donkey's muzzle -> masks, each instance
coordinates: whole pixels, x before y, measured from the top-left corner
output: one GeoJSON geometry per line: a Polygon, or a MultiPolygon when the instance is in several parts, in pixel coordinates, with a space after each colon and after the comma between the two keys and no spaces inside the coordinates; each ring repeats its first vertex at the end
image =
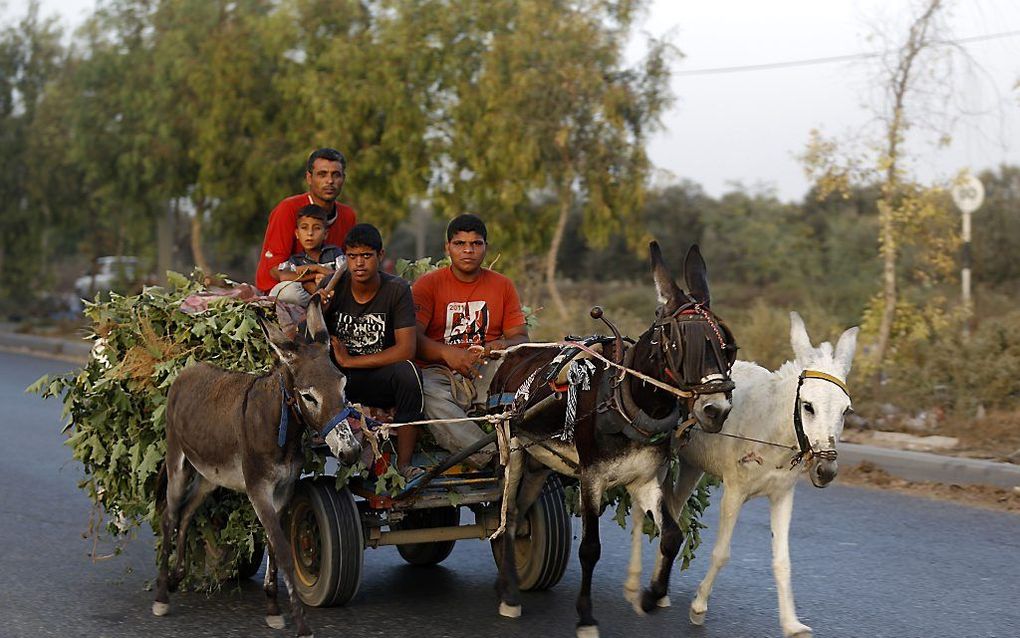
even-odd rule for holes
{"type": "Polygon", "coordinates": [[[814,486],[820,488],[827,487],[836,477],[838,473],[838,462],[835,460],[819,459],[810,472],[810,478],[814,486]]]}
{"type": "Polygon", "coordinates": [[[361,444],[348,426],[344,425],[329,432],[325,438],[327,444],[333,454],[342,465],[352,465],[360,459],[362,450],[361,444]]]}
{"type": "Polygon", "coordinates": [[[710,433],[716,433],[722,430],[725,421],[731,409],[731,404],[727,401],[710,401],[700,408],[700,414],[696,415],[703,430],[710,433]]]}

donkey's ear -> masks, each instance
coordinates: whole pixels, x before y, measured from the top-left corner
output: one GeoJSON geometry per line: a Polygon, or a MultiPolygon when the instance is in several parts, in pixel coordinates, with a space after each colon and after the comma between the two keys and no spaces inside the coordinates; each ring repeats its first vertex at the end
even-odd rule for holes
{"type": "Polygon", "coordinates": [[[299,307],[277,301],[275,306],[277,322],[285,338],[291,341],[296,340],[298,332],[298,324],[302,318],[303,310],[299,307]],[[298,313],[297,317],[291,312],[292,307],[298,313]]]}
{"type": "Polygon", "coordinates": [[[314,343],[327,344],[329,341],[328,331],[321,307],[321,298],[317,293],[309,303],[306,316],[306,326],[309,339],[314,343]]]}
{"type": "Polygon", "coordinates": [[[798,313],[794,311],[790,313],[791,327],[791,334],[790,332],[791,343],[796,359],[803,363],[807,363],[812,357],[814,349],[810,341],[804,322],[798,313]]]}
{"type": "Polygon", "coordinates": [[[844,332],[840,337],[836,346],[834,358],[836,364],[842,368],[844,378],[848,375],[851,369],[856,347],[857,338],[859,331],[859,327],[852,327],[844,332]]]}
{"type": "MultiPolygon", "coordinates": [[[[297,356],[296,344],[276,323],[269,321],[260,310],[256,312],[256,320],[266,337],[272,352],[276,358],[285,364],[290,364],[297,356]]],[[[283,314],[289,317],[284,309],[283,314]]],[[[282,309],[278,308],[278,312],[282,309]]]]}
{"type": "Polygon", "coordinates": [[[693,244],[685,257],[684,268],[685,280],[691,297],[696,301],[706,307],[710,305],[710,298],[706,264],[702,256],[698,244],[693,244]]]}
{"type": "Polygon", "coordinates": [[[682,292],[675,282],[664,262],[661,250],[656,240],[649,243],[651,266],[659,304],[664,307],[675,305],[682,292]]]}

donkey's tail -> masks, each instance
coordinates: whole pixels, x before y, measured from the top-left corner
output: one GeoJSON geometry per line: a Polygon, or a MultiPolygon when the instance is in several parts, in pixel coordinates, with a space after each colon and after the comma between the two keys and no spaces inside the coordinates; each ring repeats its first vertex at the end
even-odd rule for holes
{"type": "Polygon", "coordinates": [[[161,515],[166,506],[167,496],[168,475],[165,460],[161,465],[157,478],[157,482],[155,487],[156,493],[156,510],[157,514],[161,515]]]}

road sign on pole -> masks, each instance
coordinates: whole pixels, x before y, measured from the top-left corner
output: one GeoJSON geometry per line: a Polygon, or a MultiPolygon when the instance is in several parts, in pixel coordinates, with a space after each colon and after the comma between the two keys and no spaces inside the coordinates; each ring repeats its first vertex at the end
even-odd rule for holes
{"type": "Polygon", "coordinates": [[[982,182],[977,178],[969,174],[965,174],[955,182],[952,188],[951,193],[954,202],[964,215],[973,213],[982,205],[984,197],[984,188],[982,182]]]}
{"type": "Polygon", "coordinates": [[[984,188],[981,181],[969,173],[965,173],[958,178],[952,187],[951,194],[954,202],[962,213],[962,259],[961,282],[962,301],[969,320],[972,313],[971,288],[971,269],[972,265],[971,242],[971,214],[978,210],[983,203],[984,195],[984,188]]]}

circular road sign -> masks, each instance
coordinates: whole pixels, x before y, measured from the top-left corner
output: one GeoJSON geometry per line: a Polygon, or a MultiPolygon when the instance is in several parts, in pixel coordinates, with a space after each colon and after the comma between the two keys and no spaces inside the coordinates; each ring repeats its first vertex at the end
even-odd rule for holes
{"type": "Polygon", "coordinates": [[[958,180],[952,188],[951,193],[953,201],[963,213],[973,213],[982,205],[984,197],[984,190],[982,182],[972,175],[966,175],[958,180]]]}

